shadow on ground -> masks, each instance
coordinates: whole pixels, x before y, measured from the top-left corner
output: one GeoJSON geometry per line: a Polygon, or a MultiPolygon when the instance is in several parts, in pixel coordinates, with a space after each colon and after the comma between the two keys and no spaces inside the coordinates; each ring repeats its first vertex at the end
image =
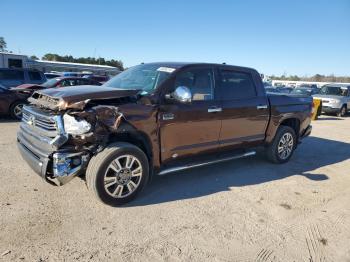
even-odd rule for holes
{"type": "Polygon", "coordinates": [[[319,117],[317,120],[317,121],[322,120],[320,121],[325,120],[344,120],[344,118],[336,117],[319,117]]]}
{"type": "Polygon", "coordinates": [[[152,182],[139,197],[127,206],[141,206],[179,200],[201,197],[223,191],[231,190],[230,188],[261,184],[297,175],[302,176],[313,181],[320,182],[331,178],[324,174],[315,174],[310,172],[316,169],[344,161],[350,159],[350,144],[342,142],[314,137],[310,137],[305,139],[296,151],[290,162],[282,165],[272,164],[266,161],[263,155],[213,165],[182,172],[161,177],[155,176],[152,182]]]}
{"type": "Polygon", "coordinates": [[[4,116],[0,116],[0,123],[14,123],[19,122],[17,123],[21,122],[19,120],[15,120],[9,117],[4,116]]]}

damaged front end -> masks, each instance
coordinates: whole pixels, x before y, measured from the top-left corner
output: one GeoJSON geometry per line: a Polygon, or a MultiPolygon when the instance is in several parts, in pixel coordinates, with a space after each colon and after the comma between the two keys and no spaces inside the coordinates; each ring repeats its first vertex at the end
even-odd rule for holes
{"type": "Polygon", "coordinates": [[[18,146],[23,157],[36,173],[37,173],[48,182],[57,185],[62,185],[68,182],[74,177],[83,173],[86,169],[90,159],[93,155],[102,150],[106,146],[109,135],[117,130],[124,118],[123,114],[119,110],[119,106],[109,105],[107,101],[103,106],[97,103],[92,103],[87,106],[89,99],[72,103],[37,93],[30,98],[31,105],[23,107],[23,117],[17,137],[18,142],[18,146]],[[62,109],[62,103],[66,105],[62,109]]]}

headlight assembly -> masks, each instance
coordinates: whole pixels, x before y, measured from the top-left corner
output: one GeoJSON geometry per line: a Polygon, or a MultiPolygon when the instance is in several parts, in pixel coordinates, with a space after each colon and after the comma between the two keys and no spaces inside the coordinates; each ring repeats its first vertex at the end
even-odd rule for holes
{"type": "Polygon", "coordinates": [[[91,124],[84,120],[78,120],[74,117],[67,114],[64,114],[63,118],[64,124],[64,128],[66,133],[73,135],[81,135],[86,133],[90,131],[91,127],[91,124]]]}
{"type": "Polygon", "coordinates": [[[338,104],[341,102],[339,100],[335,99],[330,99],[328,100],[330,104],[338,104]]]}

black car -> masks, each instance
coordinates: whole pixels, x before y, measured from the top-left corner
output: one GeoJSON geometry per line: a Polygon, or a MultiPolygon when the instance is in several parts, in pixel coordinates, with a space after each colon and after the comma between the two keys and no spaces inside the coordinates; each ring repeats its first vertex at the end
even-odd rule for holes
{"type": "Polygon", "coordinates": [[[11,87],[15,87],[19,85],[26,84],[40,84],[44,83],[47,79],[43,73],[37,70],[27,69],[18,69],[0,68],[0,84],[7,88],[11,87]]]}
{"type": "Polygon", "coordinates": [[[12,118],[17,119],[21,119],[22,113],[22,108],[24,104],[27,104],[27,99],[29,96],[29,94],[27,94],[10,90],[5,87],[0,85],[0,115],[10,115],[12,118]]]}

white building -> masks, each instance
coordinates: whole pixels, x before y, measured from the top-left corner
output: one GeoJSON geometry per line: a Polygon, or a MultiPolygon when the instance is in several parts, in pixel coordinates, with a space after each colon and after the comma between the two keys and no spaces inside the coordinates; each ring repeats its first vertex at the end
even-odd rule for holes
{"type": "Polygon", "coordinates": [[[0,52],[0,68],[26,68],[27,66],[28,57],[26,55],[22,55],[4,52],[0,52]]]}
{"type": "Polygon", "coordinates": [[[93,73],[100,74],[105,75],[103,74],[114,75],[120,73],[119,69],[115,67],[104,65],[88,64],[76,63],[62,62],[39,60],[33,60],[24,55],[2,52],[0,52],[0,68],[30,68],[39,70],[43,72],[49,72],[53,71],[64,72],[80,72],[87,71],[93,73]]]}

